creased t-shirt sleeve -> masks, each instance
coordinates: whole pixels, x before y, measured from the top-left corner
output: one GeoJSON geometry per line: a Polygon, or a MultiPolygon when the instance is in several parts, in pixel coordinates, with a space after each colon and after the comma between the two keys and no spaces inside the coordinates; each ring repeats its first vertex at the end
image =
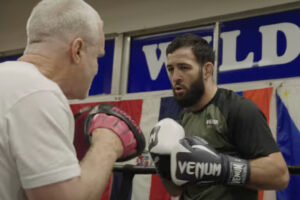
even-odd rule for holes
{"type": "Polygon", "coordinates": [[[234,120],[234,134],[233,132],[234,141],[237,147],[243,158],[251,159],[263,156],[266,156],[272,153],[280,151],[273,137],[270,129],[267,123],[265,116],[255,103],[245,98],[238,107],[234,120]]]}
{"type": "Polygon", "coordinates": [[[18,101],[9,111],[7,115],[7,122],[10,150],[16,164],[23,188],[28,189],[33,188],[66,180],[80,175],[80,168],[75,149],[73,145],[74,133],[74,120],[67,102],[60,94],[53,91],[40,91],[28,95],[18,101]]]}

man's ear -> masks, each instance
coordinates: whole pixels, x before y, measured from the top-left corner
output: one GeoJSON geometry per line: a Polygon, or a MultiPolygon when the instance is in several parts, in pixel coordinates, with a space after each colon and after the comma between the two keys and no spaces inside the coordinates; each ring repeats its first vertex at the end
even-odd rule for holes
{"type": "Polygon", "coordinates": [[[71,44],[71,54],[73,62],[78,63],[80,62],[82,56],[83,46],[83,40],[81,38],[77,38],[73,40],[71,44]]]}
{"type": "Polygon", "coordinates": [[[214,64],[211,62],[206,62],[203,67],[203,76],[204,80],[206,80],[210,77],[213,77],[214,68],[214,64]]]}

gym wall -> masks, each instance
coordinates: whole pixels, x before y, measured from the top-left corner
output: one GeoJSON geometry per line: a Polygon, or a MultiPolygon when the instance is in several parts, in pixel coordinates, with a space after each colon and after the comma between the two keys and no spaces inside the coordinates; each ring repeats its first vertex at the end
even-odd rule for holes
{"type": "MultiPolygon", "coordinates": [[[[165,116],[161,110],[161,105],[171,105],[169,101],[172,94],[165,68],[166,59],[164,54],[167,44],[177,35],[187,32],[193,32],[202,36],[209,41],[216,53],[217,59],[215,65],[215,79],[221,87],[229,88],[239,92],[248,91],[272,91],[268,99],[269,124],[276,139],[280,131],[278,120],[283,120],[279,116],[278,105],[283,104],[290,117],[284,119],[300,130],[300,114],[296,112],[299,101],[300,83],[300,2],[296,0],[246,0],[212,0],[208,1],[200,0],[191,0],[187,1],[177,0],[152,1],[130,0],[126,1],[108,0],[86,0],[98,10],[104,21],[104,27],[106,35],[106,56],[99,59],[99,73],[95,79],[87,99],[82,101],[72,100],[69,104],[76,105],[100,102],[111,102],[122,103],[142,100],[141,108],[144,113],[139,120],[145,133],[149,134],[150,129],[161,116],[165,116]]],[[[32,8],[39,0],[22,1],[18,0],[1,0],[0,13],[0,61],[15,59],[22,53],[26,43],[25,29],[26,21],[32,8]]],[[[290,164],[295,164],[300,154],[294,154],[295,160],[289,160],[290,164]]],[[[274,199],[274,193],[268,195],[263,199],[274,199]]],[[[291,135],[291,139],[298,141],[295,135],[291,135]]],[[[164,109],[177,111],[176,107],[164,109]]],[[[135,195],[141,195],[137,188],[135,195]]],[[[295,141],[294,147],[300,144],[295,141]]]]}

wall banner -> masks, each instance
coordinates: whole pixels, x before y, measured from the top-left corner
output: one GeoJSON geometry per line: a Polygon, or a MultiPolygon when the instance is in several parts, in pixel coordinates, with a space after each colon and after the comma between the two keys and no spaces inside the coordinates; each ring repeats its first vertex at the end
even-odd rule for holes
{"type": "Polygon", "coordinates": [[[105,53],[104,57],[100,58],[98,58],[98,73],[95,77],[92,83],[89,93],[89,95],[109,94],[111,93],[112,77],[113,62],[114,56],[114,46],[115,42],[114,39],[110,39],[112,40],[106,40],[105,43],[105,53]]]}
{"type": "Polygon", "coordinates": [[[300,20],[300,9],[278,13],[221,23],[221,26],[219,56],[219,64],[218,68],[219,72],[218,77],[218,83],[221,84],[262,80],[283,78],[300,76],[300,20]]]}

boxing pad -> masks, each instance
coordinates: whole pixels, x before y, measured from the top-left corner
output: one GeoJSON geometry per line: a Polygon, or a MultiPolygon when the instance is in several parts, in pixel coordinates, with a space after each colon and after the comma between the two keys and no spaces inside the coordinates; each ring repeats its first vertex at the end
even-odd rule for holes
{"type": "Polygon", "coordinates": [[[91,136],[94,129],[99,128],[106,128],[112,130],[120,139],[122,143],[123,147],[123,155],[116,161],[126,161],[135,157],[141,154],[145,147],[145,139],[142,131],[135,121],[131,116],[121,109],[113,105],[109,104],[101,104],[94,107],[87,115],[85,119],[84,129],[84,133],[88,142],[91,143],[91,136]]]}
{"type": "Polygon", "coordinates": [[[182,126],[172,119],[168,118],[165,118],[157,123],[151,131],[150,135],[150,139],[148,148],[153,161],[155,166],[158,173],[161,177],[166,179],[171,180],[170,165],[170,156],[172,149],[179,141],[181,139],[185,136],[184,130],[182,126]]]}
{"type": "Polygon", "coordinates": [[[171,175],[173,183],[180,186],[187,183],[208,184],[214,184],[218,183],[228,185],[244,185],[248,181],[250,174],[250,170],[249,161],[218,153],[216,150],[209,146],[207,142],[199,137],[195,136],[187,136],[179,141],[176,146],[172,149],[171,158],[171,175]]]}

